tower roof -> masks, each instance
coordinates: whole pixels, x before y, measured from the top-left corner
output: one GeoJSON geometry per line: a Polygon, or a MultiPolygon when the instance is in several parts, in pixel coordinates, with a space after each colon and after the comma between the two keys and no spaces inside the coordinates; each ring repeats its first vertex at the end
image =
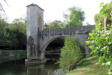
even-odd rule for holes
{"type": "Polygon", "coordinates": [[[43,11],[45,10],[43,9],[39,6],[37,4],[33,4],[33,3],[29,5],[27,5],[27,7],[32,6],[36,6],[42,10],[43,11]]]}

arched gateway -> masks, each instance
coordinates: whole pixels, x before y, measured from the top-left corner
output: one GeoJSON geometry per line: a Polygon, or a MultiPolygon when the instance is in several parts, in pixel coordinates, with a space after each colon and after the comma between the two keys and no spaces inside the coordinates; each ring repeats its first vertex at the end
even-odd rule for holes
{"type": "Polygon", "coordinates": [[[55,39],[63,36],[65,37],[69,36],[74,37],[72,36],[77,36],[79,38],[81,45],[82,43],[85,48],[85,51],[86,55],[89,55],[89,50],[85,43],[86,39],[87,40],[89,32],[94,29],[94,26],[90,25],[91,26],[84,26],[73,28],[68,28],[51,30],[43,30],[43,23],[44,25],[43,16],[43,12],[44,10],[37,5],[35,4],[30,4],[32,5],[28,5],[27,8],[27,62],[25,63],[38,63],[36,64],[40,63],[44,63],[45,61],[45,50],[49,44],[51,42],[55,39]]]}

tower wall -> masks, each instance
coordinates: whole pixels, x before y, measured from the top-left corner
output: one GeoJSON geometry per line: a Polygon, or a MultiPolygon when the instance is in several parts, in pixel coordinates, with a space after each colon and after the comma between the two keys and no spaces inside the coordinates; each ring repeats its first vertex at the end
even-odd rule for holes
{"type": "Polygon", "coordinates": [[[38,5],[34,4],[30,4],[32,5],[28,5],[27,8],[27,58],[28,60],[27,61],[37,60],[41,58],[39,57],[41,54],[39,46],[40,46],[40,39],[39,41],[40,37],[39,32],[43,30],[43,9],[41,9],[38,5]]]}

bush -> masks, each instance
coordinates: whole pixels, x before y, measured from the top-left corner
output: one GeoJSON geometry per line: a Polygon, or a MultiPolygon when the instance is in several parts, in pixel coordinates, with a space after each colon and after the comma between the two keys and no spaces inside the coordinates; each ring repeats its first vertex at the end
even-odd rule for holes
{"type": "Polygon", "coordinates": [[[72,69],[75,64],[76,66],[77,62],[79,62],[80,61],[83,56],[84,58],[84,53],[81,53],[84,51],[80,50],[84,48],[79,44],[79,43],[78,39],[69,37],[68,36],[65,40],[65,43],[63,44],[65,44],[63,48],[61,50],[60,65],[60,66],[63,70],[67,70],[67,71],[72,69]],[[76,40],[77,40],[77,41],[76,42],[76,40]]]}

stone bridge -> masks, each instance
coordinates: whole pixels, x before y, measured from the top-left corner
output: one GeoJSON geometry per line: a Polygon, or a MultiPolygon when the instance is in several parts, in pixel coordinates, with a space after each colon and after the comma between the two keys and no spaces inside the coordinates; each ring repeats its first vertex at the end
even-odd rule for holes
{"type": "Polygon", "coordinates": [[[80,43],[84,46],[86,55],[89,55],[89,48],[86,46],[85,41],[87,41],[88,35],[91,31],[92,30],[94,29],[94,25],[84,26],[77,27],[73,28],[63,28],[62,30],[62,28],[51,30],[43,30],[43,12],[44,10],[37,5],[35,4],[30,4],[32,5],[28,5],[27,8],[27,59],[28,59],[26,63],[44,63],[45,61],[45,52],[47,51],[45,51],[47,47],[51,42],[57,38],[64,37],[68,37],[68,36],[72,37],[76,37],[79,38],[80,43]]]}

